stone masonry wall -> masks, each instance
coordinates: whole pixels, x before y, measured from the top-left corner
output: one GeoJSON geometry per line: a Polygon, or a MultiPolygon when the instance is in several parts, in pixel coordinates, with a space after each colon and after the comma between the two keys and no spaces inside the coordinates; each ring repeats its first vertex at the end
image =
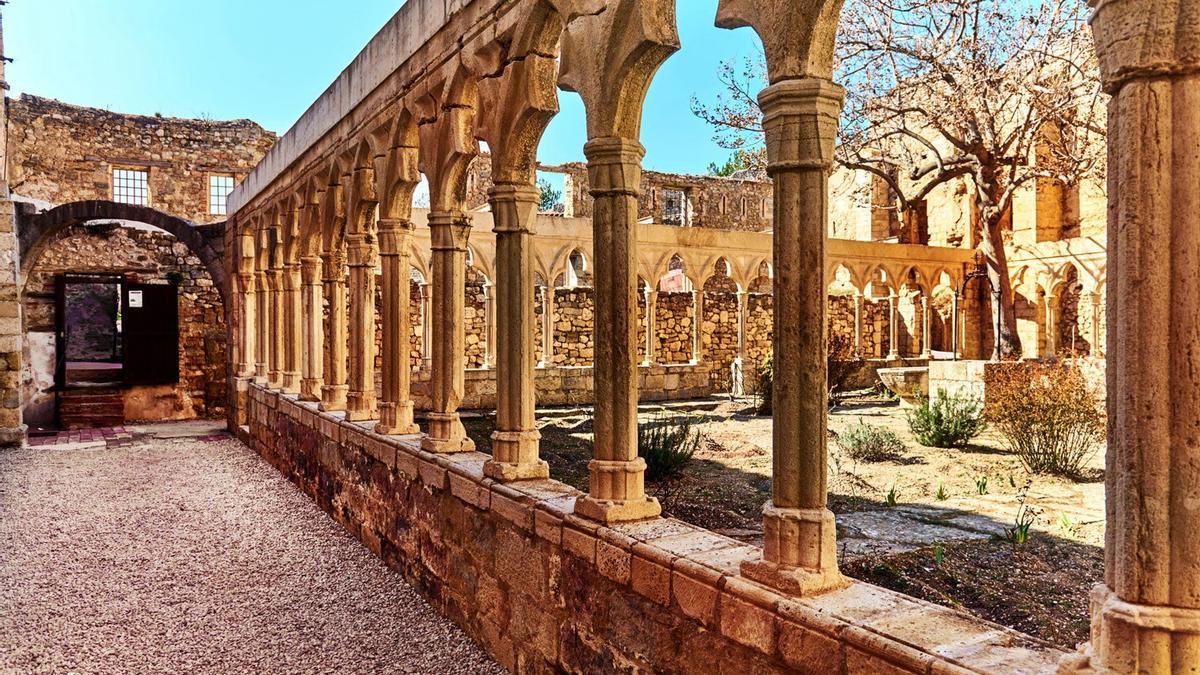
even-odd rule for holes
{"type": "Polygon", "coordinates": [[[656,362],[666,364],[679,364],[691,362],[693,356],[693,345],[694,295],[690,292],[666,293],[659,292],[655,307],[655,328],[656,362]]]}
{"type": "Polygon", "coordinates": [[[702,330],[702,359],[711,365],[711,375],[713,388],[719,392],[731,390],[731,364],[738,354],[738,299],[735,293],[706,291],[704,294],[702,330]]]}
{"type": "Polygon", "coordinates": [[[144,283],[175,283],[178,287],[180,359],[180,382],[155,407],[170,410],[169,418],[216,417],[223,415],[226,401],[225,359],[226,343],[225,317],[220,295],[200,260],[184,245],[167,233],[108,224],[69,227],[60,232],[49,242],[32,268],[24,290],[24,317],[27,336],[27,365],[24,379],[26,414],[31,420],[45,418],[46,387],[53,382],[55,276],[64,273],[98,273],[122,275],[127,279],[144,283]]]}
{"type": "Polygon", "coordinates": [[[604,528],[573,514],[577,491],[552,479],[504,485],[482,477],[483,454],[434,455],[421,451],[415,442],[384,437],[254,385],[249,392],[248,427],[241,432],[251,447],[477,641],[507,670],[525,673],[715,673],[968,673],[967,664],[991,664],[991,673],[1048,671],[1062,654],[1031,645],[1018,634],[961,614],[853,580],[844,590],[804,599],[787,597],[739,576],[741,561],[761,555],[759,549],[669,518],[604,528]]]}
{"type": "Polygon", "coordinates": [[[68,104],[26,94],[8,101],[9,179],[12,192],[56,204],[85,200],[111,200],[113,168],[148,170],[150,207],[199,223],[224,220],[226,216],[209,213],[209,175],[230,175],[239,180],[257,164],[276,141],[276,136],[247,119],[225,122],[128,115],[68,104]]]}
{"type": "Polygon", "coordinates": [[[554,305],[554,342],[552,364],[558,366],[580,366],[591,365],[594,354],[593,349],[593,300],[594,292],[592,288],[581,287],[573,289],[556,289],[554,305]]]}

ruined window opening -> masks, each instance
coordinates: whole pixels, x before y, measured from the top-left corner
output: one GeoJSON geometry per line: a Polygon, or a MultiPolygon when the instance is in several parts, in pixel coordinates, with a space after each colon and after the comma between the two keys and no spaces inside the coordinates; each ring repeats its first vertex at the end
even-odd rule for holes
{"type": "Polygon", "coordinates": [[[235,184],[234,176],[230,175],[209,175],[209,211],[210,215],[214,215],[223,216],[227,215],[227,198],[234,188],[235,184]]]}
{"type": "Polygon", "coordinates": [[[148,171],[144,170],[114,168],[113,173],[113,201],[119,203],[148,206],[149,202],[148,171]]]}
{"type": "Polygon", "coordinates": [[[686,192],[682,190],[663,189],[663,222],[668,225],[682,226],[686,227],[690,225],[689,201],[686,192]]]}

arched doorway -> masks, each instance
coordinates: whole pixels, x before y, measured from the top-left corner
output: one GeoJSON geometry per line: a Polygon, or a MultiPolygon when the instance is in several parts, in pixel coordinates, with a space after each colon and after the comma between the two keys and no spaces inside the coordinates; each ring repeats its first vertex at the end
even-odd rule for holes
{"type": "Polygon", "coordinates": [[[19,214],[17,232],[20,257],[19,300],[24,309],[23,380],[21,404],[32,434],[41,429],[120,425],[127,421],[150,421],[221,416],[225,405],[225,273],[220,255],[223,245],[223,223],[203,226],[145,207],[102,201],[69,203],[37,214],[25,205],[19,214]]]}

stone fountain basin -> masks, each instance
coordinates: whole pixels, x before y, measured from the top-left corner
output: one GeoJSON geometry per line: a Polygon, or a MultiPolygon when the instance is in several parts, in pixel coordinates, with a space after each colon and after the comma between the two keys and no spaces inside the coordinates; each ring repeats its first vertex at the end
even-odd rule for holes
{"type": "Polygon", "coordinates": [[[929,367],[901,367],[879,369],[877,372],[880,379],[884,385],[901,399],[902,404],[912,406],[917,404],[918,396],[929,397],[929,367]]]}

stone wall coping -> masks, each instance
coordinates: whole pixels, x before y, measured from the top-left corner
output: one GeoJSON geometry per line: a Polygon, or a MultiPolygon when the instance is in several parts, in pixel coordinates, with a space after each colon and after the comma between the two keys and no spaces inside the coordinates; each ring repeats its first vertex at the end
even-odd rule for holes
{"type": "Polygon", "coordinates": [[[949,609],[855,580],[842,590],[807,598],[790,597],[739,576],[741,561],[760,556],[762,549],[669,517],[607,527],[574,515],[574,502],[583,493],[554,479],[501,484],[483,475],[483,464],[491,457],[480,452],[438,456],[420,449],[420,436],[386,436],[374,433],[373,424],[347,422],[343,413],[320,411],[316,405],[253,384],[248,388],[252,400],[336,440],[357,446],[392,469],[508,521],[522,531],[560,546],[565,554],[590,562],[601,575],[660,605],[671,606],[701,625],[745,646],[788,663],[803,664],[803,650],[821,649],[838,650],[845,667],[882,661],[894,667],[919,673],[1053,673],[1064,652],[1016,631],[949,609]]]}

